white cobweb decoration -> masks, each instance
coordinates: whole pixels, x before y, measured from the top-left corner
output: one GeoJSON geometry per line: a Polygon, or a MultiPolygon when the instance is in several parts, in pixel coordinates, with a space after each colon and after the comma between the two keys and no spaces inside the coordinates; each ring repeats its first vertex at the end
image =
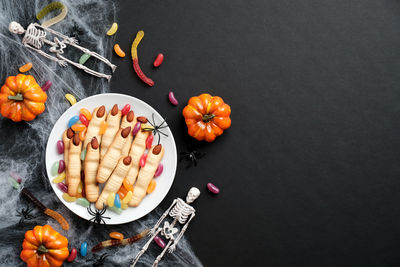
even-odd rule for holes
{"type": "MultiPolygon", "coordinates": [[[[100,255],[106,252],[108,256],[103,263],[104,266],[128,266],[145,242],[146,238],[128,246],[102,250],[91,254],[90,249],[99,242],[109,239],[108,233],[114,231],[122,232],[127,238],[155,225],[162,211],[158,210],[151,213],[139,221],[118,226],[112,226],[92,224],[79,218],[64,207],[52,191],[45,173],[44,163],[46,142],[54,123],[69,106],[63,95],[70,92],[79,100],[91,95],[110,91],[107,80],[91,76],[72,66],[61,68],[54,62],[26,49],[21,43],[22,36],[11,34],[8,30],[8,26],[11,21],[17,21],[25,28],[31,23],[36,21],[35,14],[52,1],[0,1],[0,83],[4,85],[5,77],[18,75],[18,68],[28,62],[33,62],[33,69],[27,74],[32,74],[40,85],[49,79],[53,84],[49,91],[45,112],[32,121],[15,123],[8,119],[0,118],[0,233],[2,239],[0,246],[0,266],[25,266],[19,257],[25,232],[37,225],[49,224],[69,239],[69,248],[79,248],[82,242],[88,242],[88,255],[84,257],[79,256],[67,266],[94,266],[100,255]],[[43,214],[35,208],[31,214],[36,217],[19,223],[20,217],[16,216],[18,211],[26,207],[28,202],[19,196],[20,189],[14,189],[9,182],[10,172],[14,172],[22,177],[21,188],[26,187],[46,206],[59,212],[66,218],[70,225],[69,232],[63,231],[57,222],[43,214]]],[[[68,8],[68,15],[63,21],[50,27],[66,35],[78,37],[81,45],[110,59],[114,40],[104,34],[116,18],[116,7],[112,1],[104,0],[81,0],[79,1],[62,1],[68,8]]],[[[202,266],[186,239],[182,238],[174,254],[167,254],[161,262],[160,266],[202,266]]],[[[162,249],[153,243],[138,263],[150,266],[162,249]]],[[[110,68],[100,61],[89,59],[87,63],[88,67],[109,74],[110,68]]],[[[71,59],[78,61],[82,53],[72,50],[66,53],[71,59]]]]}

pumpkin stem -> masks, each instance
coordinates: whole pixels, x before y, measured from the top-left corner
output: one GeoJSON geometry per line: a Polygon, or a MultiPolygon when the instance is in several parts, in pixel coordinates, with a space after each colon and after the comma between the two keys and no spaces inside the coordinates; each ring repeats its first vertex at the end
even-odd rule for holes
{"type": "Polygon", "coordinates": [[[16,94],[18,95],[12,96],[8,96],[8,99],[11,100],[19,101],[23,101],[24,99],[23,95],[20,93],[16,94]]]}
{"type": "Polygon", "coordinates": [[[42,243],[38,248],[37,250],[39,254],[43,254],[48,252],[48,250],[42,243]]]}
{"type": "Polygon", "coordinates": [[[212,120],[215,116],[215,114],[205,114],[205,116],[204,114],[202,118],[203,122],[204,122],[206,123],[212,120]]]}

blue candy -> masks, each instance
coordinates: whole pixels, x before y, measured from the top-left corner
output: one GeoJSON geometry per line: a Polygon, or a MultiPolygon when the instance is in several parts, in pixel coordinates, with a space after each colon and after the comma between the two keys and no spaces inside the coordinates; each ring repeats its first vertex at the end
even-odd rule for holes
{"type": "Polygon", "coordinates": [[[79,117],[80,116],[76,115],[74,116],[69,120],[68,124],[68,128],[69,128],[73,125],[79,121],[79,117]]]}
{"type": "Polygon", "coordinates": [[[118,194],[115,195],[114,205],[115,207],[120,208],[121,208],[121,203],[120,198],[118,194]]]}
{"type": "Polygon", "coordinates": [[[83,242],[81,245],[80,252],[81,256],[86,256],[87,254],[87,246],[88,246],[87,242],[83,242]]]}

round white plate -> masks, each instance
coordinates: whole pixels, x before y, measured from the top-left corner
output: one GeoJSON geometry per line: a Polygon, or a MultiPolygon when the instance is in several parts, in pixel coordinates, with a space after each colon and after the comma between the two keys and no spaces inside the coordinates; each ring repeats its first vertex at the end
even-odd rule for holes
{"type": "MultiPolygon", "coordinates": [[[[125,104],[130,104],[131,108],[134,112],[136,116],[145,116],[150,119],[154,113],[156,124],[160,124],[164,119],[156,110],[146,103],[134,97],[128,95],[108,93],[91,96],[80,101],[65,111],[55,124],[48,139],[46,151],[46,168],[48,177],[51,185],[54,191],[62,203],[69,209],[77,215],[87,220],[94,218],[88,212],[86,208],[75,203],[66,202],[62,197],[63,192],[51,181],[55,178],[51,174],[51,168],[55,161],[63,160],[63,154],[58,154],[56,144],[58,140],[62,140],[62,134],[68,127],[68,122],[71,117],[75,115],[79,115],[79,110],[84,107],[92,112],[97,107],[102,105],[106,106],[107,114],[114,104],[117,104],[121,110],[125,104]]],[[[175,142],[172,133],[168,127],[161,130],[169,136],[167,137],[161,136],[160,143],[164,146],[165,152],[164,156],[161,162],[164,166],[164,170],[162,174],[156,178],[157,185],[154,191],[145,197],[139,206],[134,208],[130,207],[122,212],[120,215],[108,210],[104,215],[112,219],[105,219],[106,223],[112,225],[126,223],[134,221],[151,212],[164,198],[167,194],[173,182],[175,175],[177,163],[177,154],[175,142]]],[[[158,142],[158,137],[154,137],[154,142],[158,142]]],[[[90,206],[94,211],[94,204],[90,206]]]]}

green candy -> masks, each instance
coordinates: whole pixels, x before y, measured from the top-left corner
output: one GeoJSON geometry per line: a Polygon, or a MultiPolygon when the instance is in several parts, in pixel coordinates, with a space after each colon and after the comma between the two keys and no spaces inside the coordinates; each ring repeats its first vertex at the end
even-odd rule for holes
{"type": "Polygon", "coordinates": [[[87,206],[88,208],[90,204],[89,202],[86,198],[78,198],[76,201],[77,204],[87,208],[87,206]]]}
{"type": "Polygon", "coordinates": [[[54,176],[58,175],[59,163],[59,161],[58,161],[54,162],[54,163],[51,168],[51,175],[54,176]]]}
{"type": "Polygon", "coordinates": [[[88,54],[84,53],[80,58],[79,60],[79,64],[83,64],[82,65],[86,63],[86,62],[91,56],[88,54]]]}
{"type": "Polygon", "coordinates": [[[81,160],[84,161],[86,156],[86,152],[87,152],[86,148],[83,150],[82,151],[80,157],[81,160]]]}
{"type": "Polygon", "coordinates": [[[13,187],[13,188],[18,189],[19,189],[20,185],[19,184],[15,179],[11,178],[9,178],[9,180],[11,184],[13,187]]]}
{"type": "Polygon", "coordinates": [[[112,207],[108,207],[108,209],[118,214],[121,214],[123,210],[120,208],[118,208],[114,206],[112,207]]]}

